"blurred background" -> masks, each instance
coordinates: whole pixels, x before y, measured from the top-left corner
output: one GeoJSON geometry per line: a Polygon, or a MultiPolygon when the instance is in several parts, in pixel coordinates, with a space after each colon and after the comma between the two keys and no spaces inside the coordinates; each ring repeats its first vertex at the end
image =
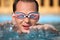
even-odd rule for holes
{"type": "MultiPolygon", "coordinates": [[[[39,6],[39,8],[40,18],[38,22],[42,24],[51,24],[55,26],[59,31],[60,27],[60,0],[35,0],[38,2],[39,6]]],[[[13,10],[12,12],[12,7],[14,0],[0,0],[0,24],[3,23],[7,22],[11,22],[12,20],[12,16],[13,10]]]]}

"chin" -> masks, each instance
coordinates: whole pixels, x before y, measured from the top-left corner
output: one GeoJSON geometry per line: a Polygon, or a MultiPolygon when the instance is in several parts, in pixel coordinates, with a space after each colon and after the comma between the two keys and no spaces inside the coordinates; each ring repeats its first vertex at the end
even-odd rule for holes
{"type": "Polygon", "coordinates": [[[29,28],[28,30],[24,29],[21,31],[24,33],[28,33],[29,32],[29,28]]]}

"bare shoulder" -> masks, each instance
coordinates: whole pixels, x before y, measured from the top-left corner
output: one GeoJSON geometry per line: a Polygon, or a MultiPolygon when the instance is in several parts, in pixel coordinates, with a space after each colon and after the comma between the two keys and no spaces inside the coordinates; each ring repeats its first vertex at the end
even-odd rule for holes
{"type": "Polygon", "coordinates": [[[51,29],[57,30],[53,25],[49,24],[37,24],[37,28],[40,29],[41,29],[41,28],[46,30],[51,29]]]}
{"type": "Polygon", "coordinates": [[[37,23],[37,27],[38,25],[42,26],[47,27],[45,26],[51,27],[55,27],[53,25],[49,24],[41,24],[37,23]]]}
{"type": "Polygon", "coordinates": [[[55,28],[56,27],[50,24],[44,24],[44,27],[47,31],[47,29],[51,29],[58,30],[55,28]]]}
{"type": "Polygon", "coordinates": [[[45,26],[50,27],[55,27],[53,25],[49,24],[41,24],[37,23],[36,25],[38,26],[42,26],[47,27],[45,26]]]}
{"type": "Polygon", "coordinates": [[[53,25],[49,24],[44,24],[44,26],[53,27],[55,27],[53,25]]]}

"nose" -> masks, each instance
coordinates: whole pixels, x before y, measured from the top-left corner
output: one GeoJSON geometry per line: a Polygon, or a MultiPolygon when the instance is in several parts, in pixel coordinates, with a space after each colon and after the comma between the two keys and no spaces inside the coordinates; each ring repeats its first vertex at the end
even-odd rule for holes
{"type": "Polygon", "coordinates": [[[24,20],[27,24],[28,23],[30,22],[30,19],[26,17],[24,20]]]}

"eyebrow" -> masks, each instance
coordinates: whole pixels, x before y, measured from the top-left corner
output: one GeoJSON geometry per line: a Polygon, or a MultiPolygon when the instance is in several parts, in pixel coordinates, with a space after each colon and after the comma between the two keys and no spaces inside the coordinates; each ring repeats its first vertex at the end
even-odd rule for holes
{"type": "Polygon", "coordinates": [[[20,14],[20,12],[15,12],[15,14],[20,14]]]}
{"type": "Polygon", "coordinates": [[[32,12],[30,13],[38,14],[38,12],[32,12]]]}
{"type": "MultiPolygon", "coordinates": [[[[38,12],[30,12],[29,15],[30,13],[39,14],[38,12]]],[[[25,14],[22,12],[17,12],[14,14],[18,14],[22,13],[25,14]]]]}

